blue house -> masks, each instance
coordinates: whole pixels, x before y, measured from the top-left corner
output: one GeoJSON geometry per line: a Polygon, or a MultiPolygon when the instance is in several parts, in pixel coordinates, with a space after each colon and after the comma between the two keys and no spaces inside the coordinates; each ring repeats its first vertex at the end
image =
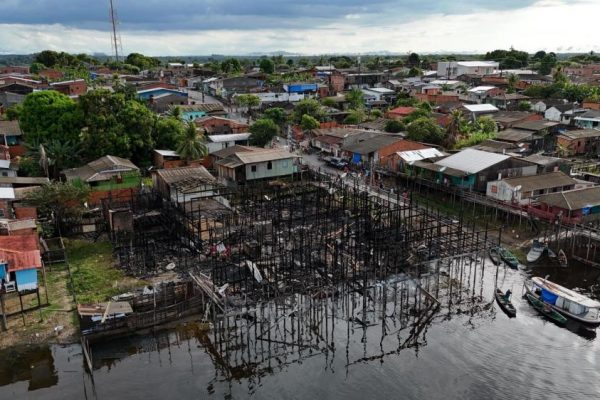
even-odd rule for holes
{"type": "Polygon", "coordinates": [[[42,267],[40,251],[38,245],[38,238],[35,234],[33,235],[0,236],[0,277],[0,281],[3,285],[2,289],[8,292],[17,290],[19,293],[34,291],[38,289],[38,283],[37,270],[42,267]]]}
{"type": "Polygon", "coordinates": [[[149,89],[141,90],[137,92],[138,98],[145,100],[149,100],[152,98],[164,95],[169,94],[181,97],[187,99],[188,97],[188,93],[172,89],[158,87],[149,89]]]}
{"type": "Polygon", "coordinates": [[[311,94],[315,94],[318,90],[318,84],[314,83],[290,83],[292,84],[283,85],[283,89],[288,93],[311,94]]]}
{"type": "Polygon", "coordinates": [[[175,105],[171,106],[170,109],[177,107],[179,107],[181,114],[181,119],[185,121],[193,121],[197,119],[202,118],[206,116],[221,116],[225,117],[228,115],[224,109],[222,104],[218,103],[197,103],[199,104],[175,105]]]}

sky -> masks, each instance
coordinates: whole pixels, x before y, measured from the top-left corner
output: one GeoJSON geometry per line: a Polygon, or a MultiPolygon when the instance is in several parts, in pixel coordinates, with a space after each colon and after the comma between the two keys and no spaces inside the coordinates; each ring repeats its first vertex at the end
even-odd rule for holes
{"type": "MultiPolygon", "coordinates": [[[[445,1],[406,0],[136,0],[113,0],[117,12],[122,49],[125,54],[136,52],[156,56],[264,53],[282,51],[310,55],[314,54],[390,52],[449,53],[454,52],[477,53],[512,47],[531,52],[541,50],[559,52],[600,52],[600,37],[597,26],[600,14],[600,0],[451,0],[445,1]]],[[[78,53],[111,53],[110,29],[108,0],[0,0],[0,54],[26,54],[48,49],[78,53]]]]}

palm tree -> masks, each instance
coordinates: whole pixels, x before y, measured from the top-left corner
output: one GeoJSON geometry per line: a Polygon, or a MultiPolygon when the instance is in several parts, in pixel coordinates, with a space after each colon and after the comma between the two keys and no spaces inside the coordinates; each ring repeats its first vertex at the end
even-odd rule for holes
{"type": "Polygon", "coordinates": [[[183,137],[177,148],[177,152],[181,158],[185,160],[187,166],[191,160],[197,160],[202,158],[207,155],[208,151],[206,146],[203,140],[203,136],[198,133],[194,121],[189,121],[183,137]]]}
{"type": "Polygon", "coordinates": [[[49,175],[54,179],[58,178],[60,171],[65,167],[73,165],[77,165],[77,160],[81,151],[81,149],[78,144],[70,141],[51,140],[42,150],[45,154],[49,171],[49,175]]]}
{"type": "Polygon", "coordinates": [[[182,112],[181,108],[179,106],[175,106],[169,110],[169,116],[176,118],[181,118],[182,112]]]}
{"type": "Polygon", "coordinates": [[[445,147],[449,149],[452,148],[457,141],[459,136],[465,131],[466,121],[461,110],[456,109],[451,111],[448,124],[446,130],[445,147]]]}
{"type": "Polygon", "coordinates": [[[519,79],[516,74],[510,74],[508,77],[508,88],[507,93],[514,93],[516,84],[518,83],[519,79]]]}

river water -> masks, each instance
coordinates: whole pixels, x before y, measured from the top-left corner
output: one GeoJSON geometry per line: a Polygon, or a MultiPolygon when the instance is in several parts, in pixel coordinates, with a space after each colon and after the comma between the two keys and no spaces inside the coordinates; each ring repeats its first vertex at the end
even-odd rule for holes
{"type": "Polygon", "coordinates": [[[521,289],[526,277],[551,275],[549,279],[573,288],[593,289],[600,271],[575,265],[565,269],[551,266],[517,270],[497,268],[487,263],[481,287],[481,301],[442,309],[425,317],[407,315],[406,320],[419,318],[418,323],[402,327],[402,316],[395,322],[387,318],[385,324],[378,324],[375,316],[395,314],[387,305],[360,320],[354,313],[353,322],[343,317],[342,309],[352,303],[342,298],[321,300],[320,306],[306,308],[306,328],[300,328],[299,306],[262,331],[252,333],[252,321],[239,318],[239,325],[216,328],[192,323],[153,335],[131,337],[93,345],[93,379],[84,369],[84,361],[79,345],[1,350],[0,355],[0,399],[246,399],[390,399],[600,399],[600,346],[595,332],[571,323],[564,329],[544,319],[521,297],[521,289]],[[491,300],[495,282],[503,289],[512,288],[518,318],[510,319],[491,300]],[[224,335],[231,336],[227,345],[220,340],[224,335]],[[289,326],[279,324],[289,316],[289,326]],[[317,327],[313,320],[326,321],[317,327]],[[270,340],[253,340],[259,336],[270,340]]]}

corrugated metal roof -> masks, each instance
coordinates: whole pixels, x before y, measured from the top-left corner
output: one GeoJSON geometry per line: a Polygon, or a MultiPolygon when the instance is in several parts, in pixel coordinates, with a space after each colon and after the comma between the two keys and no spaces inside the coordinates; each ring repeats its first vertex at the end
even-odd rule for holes
{"type": "Polygon", "coordinates": [[[0,199],[15,199],[15,193],[13,188],[11,187],[0,187],[0,199]]]}
{"type": "Polygon", "coordinates": [[[544,195],[539,197],[539,202],[569,210],[579,210],[587,207],[600,206],[600,186],[599,186],[589,188],[579,189],[544,195]]]}
{"type": "Polygon", "coordinates": [[[474,104],[470,105],[465,103],[464,108],[471,112],[496,112],[500,110],[496,107],[490,104],[474,104]]]}
{"type": "Polygon", "coordinates": [[[212,135],[208,136],[208,138],[210,141],[215,143],[235,141],[241,141],[248,140],[251,134],[249,133],[234,133],[230,134],[212,135]]]}
{"type": "Polygon", "coordinates": [[[22,134],[19,123],[17,120],[10,121],[6,121],[0,120],[0,135],[11,136],[21,136],[22,134]]]}
{"type": "Polygon", "coordinates": [[[521,191],[523,192],[546,189],[575,185],[576,181],[562,172],[558,171],[544,174],[503,179],[503,181],[513,187],[521,186],[521,191]]]}
{"type": "Polygon", "coordinates": [[[510,156],[488,152],[478,150],[469,148],[446,158],[436,162],[437,165],[444,166],[466,172],[470,174],[475,174],[492,166],[510,158],[510,156]]]}
{"type": "Polygon", "coordinates": [[[203,182],[214,182],[215,178],[207,171],[205,167],[201,166],[196,166],[192,167],[184,167],[164,169],[160,169],[156,171],[157,175],[167,184],[173,184],[186,179],[191,178],[195,178],[199,179],[203,182]]]}
{"type": "Polygon", "coordinates": [[[248,152],[241,152],[235,153],[235,157],[236,157],[245,164],[255,163],[267,161],[272,161],[282,159],[291,158],[295,158],[300,157],[289,152],[285,150],[277,149],[264,149],[264,150],[248,152]]]}
{"type": "Polygon", "coordinates": [[[497,132],[497,139],[503,141],[514,142],[518,142],[526,140],[530,140],[534,137],[534,132],[525,130],[513,129],[508,129],[501,131],[497,132]]]}
{"type": "Polygon", "coordinates": [[[418,150],[412,150],[400,152],[397,152],[398,156],[407,162],[415,161],[432,158],[440,157],[445,155],[438,150],[434,148],[426,148],[418,150]]]}
{"type": "Polygon", "coordinates": [[[403,140],[402,137],[397,136],[385,135],[377,135],[362,141],[346,146],[342,147],[342,150],[354,153],[365,155],[376,151],[386,146],[401,140],[403,140]]]}

